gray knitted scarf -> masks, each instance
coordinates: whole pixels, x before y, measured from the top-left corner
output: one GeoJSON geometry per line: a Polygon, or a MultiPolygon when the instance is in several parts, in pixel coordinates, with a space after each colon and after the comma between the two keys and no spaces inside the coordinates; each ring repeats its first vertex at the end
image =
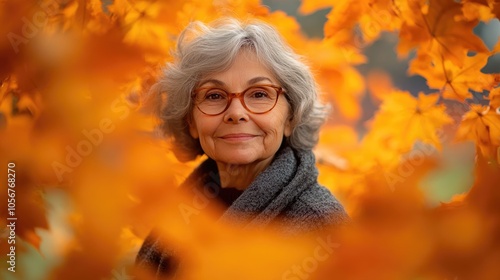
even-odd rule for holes
{"type": "MultiPolygon", "coordinates": [[[[315,158],[312,151],[297,151],[285,145],[278,152],[272,162],[228,208],[219,219],[218,223],[231,223],[242,227],[263,228],[280,219],[283,215],[287,217],[288,223],[283,223],[286,232],[295,231],[304,231],[321,228],[327,226],[345,224],[349,219],[342,206],[332,195],[329,191],[317,183],[318,172],[315,166],[315,158]]],[[[137,257],[136,262],[139,266],[145,266],[156,269],[157,276],[166,275],[176,270],[177,263],[170,252],[161,245],[160,238],[151,233],[146,239],[137,257]]],[[[180,188],[184,189],[191,188],[191,192],[198,188],[198,192],[203,191],[217,194],[220,190],[219,178],[216,163],[209,158],[193,171],[180,188]]],[[[213,200],[217,200],[216,196],[213,200]]]]}

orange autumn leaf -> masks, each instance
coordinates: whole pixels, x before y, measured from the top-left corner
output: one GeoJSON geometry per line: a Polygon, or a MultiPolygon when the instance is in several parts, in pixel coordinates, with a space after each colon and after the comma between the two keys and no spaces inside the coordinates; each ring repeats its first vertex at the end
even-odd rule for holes
{"type": "MultiPolygon", "coordinates": [[[[324,33],[327,38],[334,38],[344,44],[353,44],[359,46],[364,44],[373,42],[384,30],[389,31],[393,31],[399,29],[401,22],[401,18],[396,11],[400,10],[394,1],[380,0],[376,1],[366,0],[362,1],[344,0],[339,1],[334,1],[329,5],[334,7],[327,16],[328,20],[324,27],[324,33]],[[358,27],[361,32],[361,36],[354,34],[355,27],[358,27]]],[[[317,5],[320,7],[327,6],[327,2],[323,2],[312,4],[307,3],[302,5],[306,11],[317,5]]]]}
{"type": "Polygon", "coordinates": [[[427,52],[431,52],[437,55],[442,55],[444,60],[449,60],[459,67],[462,67],[468,51],[483,52],[489,52],[484,43],[478,36],[473,33],[473,28],[477,25],[478,21],[474,20],[469,21],[462,18],[462,4],[452,0],[434,0],[427,3],[420,1],[409,1],[411,11],[404,16],[410,19],[403,22],[399,36],[398,53],[405,56],[412,49],[418,47],[420,53],[427,52]]]}
{"type": "Polygon", "coordinates": [[[74,0],[59,4],[59,3],[54,4],[52,1],[44,0],[46,1],[41,1],[40,6],[43,7],[48,7],[52,6],[53,8],[57,7],[57,10],[50,9],[46,14],[48,18],[47,23],[41,31],[42,32],[47,35],[57,34],[64,31],[72,30],[76,28],[81,28],[81,24],[84,20],[84,16],[87,10],[86,3],[85,1],[78,1],[74,0]]]}
{"type": "MultiPolygon", "coordinates": [[[[363,3],[359,1],[342,0],[335,3],[335,8],[331,10],[327,17],[327,22],[325,23],[324,30],[325,37],[328,38],[333,37],[333,38],[337,37],[337,34],[342,32],[343,30],[353,28],[357,24],[357,20],[361,15],[364,9],[363,3]],[[342,17],[338,15],[343,13],[349,16],[342,17]]],[[[345,38],[354,39],[350,36],[345,38]]]]}
{"type": "Polygon", "coordinates": [[[319,144],[318,142],[319,147],[323,146],[325,148],[333,148],[333,149],[337,148],[342,149],[346,147],[353,146],[357,143],[358,137],[358,133],[351,126],[343,125],[328,125],[321,130],[319,140],[319,144]]]}
{"type": "Polygon", "coordinates": [[[493,158],[497,158],[497,150],[500,145],[500,113],[498,108],[492,108],[492,106],[485,106],[473,104],[472,103],[470,111],[465,114],[456,133],[456,140],[461,141],[470,140],[476,143],[485,157],[493,158]]]}
{"type": "MultiPolygon", "coordinates": [[[[2,156],[0,163],[4,165],[6,172],[0,175],[0,179],[5,182],[9,179],[15,178],[14,187],[8,189],[12,190],[7,193],[7,183],[5,183],[5,192],[0,193],[0,199],[6,202],[4,209],[0,209],[0,217],[8,223],[14,223],[14,232],[17,236],[29,242],[38,249],[40,241],[35,232],[35,228],[48,229],[48,223],[46,213],[46,207],[44,201],[44,195],[42,187],[37,186],[29,174],[29,165],[24,158],[18,157],[10,156],[8,161],[2,156]],[[15,174],[15,177],[8,176],[7,169],[8,163],[15,163],[9,174],[15,174]],[[7,220],[11,218],[16,220],[7,220]],[[14,197],[11,196],[14,192],[14,197]]],[[[1,151],[4,148],[0,146],[1,151]]]]}
{"type": "Polygon", "coordinates": [[[492,16],[500,19],[500,2],[497,0],[466,0],[468,1],[464,1],[464,3],[468,3],[475,4],[478,6],[481,6],[482,11],[482,15],[488,15],[484,18],[480,18],[482,19],[480,20],[487,21],[492,18],[489,17],[492,16]],[[488,10],[490,13],[492,14],[488,14],[488,10]]]}
{"type": "Polygon", "coordinates": [[[170,46],[168,38],[169,32],[168,26],[158,23],[158,19],[163,16],[163,8],[161,2],[141,1],[131,1],[117,0],[107,8],[112,12],[119,16],[123,27],[126,31],[124,38],[123,37],[124,42],[135,45],[138,45],[148,49],[157,50],[166,54],[170,46]]]}
{"type": "Polygon", "coordinates": [[[292,17],[281,11],[276,11],[261,19],[277,27],[277,29],[280,33],[298,52],[302,52],[303,50],[307,49],[307,45],[310,41],[301,33],[301,29],[300,25],[295,18],[292,17]]]}
{"type": "Polygon", "coordinates": [[[302,44],[301,50],[306,55],[307,59],[312,65],[313,71],[319,84],[325,100],[332,103],[334,113],[339,112],[341,116],[351,121],[359,119],[361,115],[361,108],[359,102],[363,96],[365,87],[363,78],[359,72],[352,66],[366,62],[366,58],[357,48],[346,46],[340,46],[333,40],[328,38],[321,41],[313,40],[309,40],[302,44]]]}
{"type": "Polygon", "coordinates": [[[319,42],[310,40],[302,47],[308,52],[306,52],[308,59],[314,66],[322,68],[331,68],[335,69],[339,67],[349,67],[352,65],[357,65],[366,63],[367,59],[359,47],[340,44],[333,38],[325,38],[319,42]]]}
{"type": "Polygon", "coordinates": [[[224,16],[231,16],[241,18],[246,18],[251,16],[260,17],[265,17],[270,15],[269,8],[261,3],[261,0],[224,0],[213,3],[217,11],[221,11],[224,16]]]}
{"type": "Polygon", "coordinates": [[[386,72],[382,70],[372,70],[368,73],[367,78],[367,86],[371,96],[373,100],[379,101],[384,99],[386,95],[390,93],[393,88],[393,83],[390,75],[386,72]]]}
{"type": "Polygon", "coordinates": [[[340,71],[336,69],[325,69],[320,72],[317,79],[321,86],[321,90],[325,95],[327,99],[333,103],[333,110],[338,112],[348,120],[358,120],[361,116],[361,108],[359,101],[364,93],[364,80],[357,70],[351,67],[345,67],[340,71]]]}
{"type": "Polygon", "coordinates": [[[378,38],[382,32],[386,31],[390,32],[395,31],[400,29],[402,22],[402,17],[399,12],[398,14],[397,1],[389,0],[378,0],[376,1],[369,1],[363,6],[367,8],[361,15],[359,19],[359,26],[363,35],[364,40],[368,43],[372,42],[378,38]]]}
{"type": "Polygon", "coordinates": [[[480,93],[484,90],[489,90],[496,85],[495,75],[491,74],[486,74],[480,71],[487,63],[490,54],[479,53],[474,56],[467,56],[463,62],[463,66],[460,67],[449,60],[444,60],[442,56],[422,53],[418,53],[420,54],[410,63],[409,74],[418,74],[426,78],[427,83],[430,88],[439,89],[441,90],[444,98],[455,99],[461,101],[473,97],[469,90],[473,90],[480,93]]]}
{"type": "Polygon", "coordinates": [[[347,165],[346,160],[341,157],[341,155],[357,146],[358,142],[358,134],[352,127],[344,125],[337,125],[335,126],[326,126],[320,133],[319,142],[315,150],[317,156],[316,157],[319,164],[323,164],[331,166],[340,170],[346,169],[347,165]]]}
{"type": "Polygon", "coordinates": [[[403,152],[408,151],[417,140],[430,144],[439,149],[441,148],[441,141],[437,133],[443,126],[452,122],[452,119],[446,114],[444,105],[437,103],[439,99],[439,94],[432,94],[426,95],[420,92],[418,97],[413,97],[409,92],[395,91],[384,99],[379,111],[376,115],[372,125],[372,131],[367,137],[375,135],[384,135],[400,142],[397,146],[403,152]]]}
{"type": "Polygon", "coordinates": [[[334,4],[339,1],[331,0],[306,0],[302,1],[300,6],[298,10],[300,14],[307,15],[315,12],[318,10],[330,7],[334,5],[334,4]]]}
{"type": "MultiPolygon", "coordinates": [[[[500,52],[500,41],[499,39],[493,49],[492,53],[496,53],[500,52]]],[[[498,5],[499,7],[499,11],[500,9],[500,4],[498,5]]],[[[499,17],[500,19],[500,14],[499,17]]]]}
{"type": "Polygon", "coordinates": [[[490,100],[489,105],[490,106],[492,110],[494,110],[498,112],[500,105],[500,87],[493,89],[489,94],[488,99],[490,100]]]}
{"type": "MultiPolygon", "coordinates": [[[[180,279],[306,279],[499,279],[498,233],[498,166],[477,164],[472,195],[465,194],[464,202],[484,207],[484,212],[466,208],[444,207],[449,215],[438,216],[426,203],[425,195],[417,185],[423,181],[427,171],[440,171],[431,158],[412,157],[412,152],[419,151],[419,140],[436,146],[442,139],[434,132],[449,123],[444,108],[453,110],[451,103],[440,103],[440,97],[462,100],[469,97],[469,90],[478,91],[490,90],[489,106],[467,113],[458,133],[478,144],[478,158],[486,154],[490,162],[494,154],[500,159],[497,124],[500,104],[500,89],[491,89],[500,81],[480,72],[489,56],[500,51],[499,41],[492,52],[476,52],[475,56],[467,56],[467,52],[483,45],[471,31],[477,22],[500,16],[500,2],[496,0],[303,0],[299,12],[306,15],[320,9],[332,7],[324,28],[327,39],[308,38],[302,31],[301,21],[281,10],[265,6],[261,0],[173,1],[117,0],[22,1],[6,0],[0,2],[0,77],[0,161],[16,159],[21,174],[17,205],[22,222],[17,229],[19,242],[44,247],[48,242],[38,228],[46,228],[60,242],[43,200],[45,189],[56,187],[75,208],[62,210],[70,216],[62,221],[69,229],[67,250],[61,251],[57,267],[43,266],[52,261],[48,255],[36,263],[20,245],[18,249],[19,270],[16,274],[19,279],[30,279],[37,270],[25,270],[25,263],[47,273],[36,279],[132,279],[131,270],[138,247],[154,224],[163,225],[176,240],[188,262],[180,279]],[[320,182],[342,202],[358,227],[331,234],[342,245],[333,252],[318,249],[319,243],[305,241],[279,243],[283,238],[246,232],[242,233],[215,225],[209,220],[188,225],[175,217],[179,206],[174,190],[205,157],[188,164],[177,162],[172,149],[151,131],[155,122],[139,99],[147,90],[147,84],[156,80],[157,70],[171,59],[168,52],[181,30],[192,20],[208,22],[225,16],[232,16],[245,20],[255,18],[271,23],[308,63],[328,101],[333,101],[331,123],[323,128],[316,152],[320,182]],[[441,90],[441,94],[413,96],[407,92],[393,91],[389,76],[370,74],[366,80],[355,67],[369,61],[362,48],[385,32],[400,33],[400,48],[418,51],[409,72],[423,76],[431,87],[441,90]],[[115,129],[91,146],[92,151],[67,173],[68,181],[58,182],[51,164],[55,160],[67,165],[68,147],[74,150],[89,140],[81,131],[96,132],[102,119],[110,119],[115,129]],[[355,126],[354,122],[371,113],[363,97],[365,84],[382,105],[367,131],[355,126]],[[10,32],[21,36],[18,54],[8,36],[10,32]],[[131,259],[123,268],[115,268],[123,257],[131,259]],[[271,254],[262,254],[273,246],[277,248],[271,254]],[[36,70],[26,72],[26,64],[36,70]],[[230,268],[221,271],[220,263],[230,268]],[[45,13],[48,21],[41,25],[45,13]]],[[[187,193],[186,199],[191,203],[197,198],[187,193]]],[[[207,208],[197,210],[203,215],[211,212],[207,208]]]]}
{"type": "Polygon", "coordinates": [[[487,22],[488,21],[495,17],[492,9],[491,9],[487,0],[470,0],[465,2],[464,0],[462,10],[464,19],[468,21],[475,20],[479,19],[479,20],[487,22]]]}
{"type": "MultiPolygon", "coordinates": [[[[178,33],[191,22],[195,20],[200,20],[206,22],[212,21],[224,17],[234,17],[242,19],[246,19],[254,17],[266,20],[270,14],[268,7],[261,5],[259,0],[245,0],[227,1],[229,0],[215,1],[192,0],[190,1],[176,1],[174,5],[179,5],[172,10],[170,2],[166,2],[165,9],[175,13],[175,22],[170,18],[163,18],[163,21],[167,24],[172,26],[178,33]]],[[[277,13],[282,11],[276,11],[272,14],[277,13]]]]}
{"type": "Polygon", "coordinates": [[[491,4],[493,7],[493,12],[498,19],[500,19],[500,2],[492,0],[491,0],[492,4],[491,4]]]}

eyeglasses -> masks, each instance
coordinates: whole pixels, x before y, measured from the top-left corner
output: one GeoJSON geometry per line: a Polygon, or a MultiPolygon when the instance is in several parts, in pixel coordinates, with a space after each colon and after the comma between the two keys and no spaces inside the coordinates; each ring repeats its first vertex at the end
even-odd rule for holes
{"type": "Polygon", "coordinates": [[[267,85],[256,85],[248,88],[242,92],[236,93],[230,93],[221,88],[209,87],[202,87],[195,90],[193,96],[197,108],[203,113],[207,115],[213,116],[221,114],[227,110],[234,98],[238,98],[246,110],[252,113],[261,114],[271,111],[276,105],[280,94],[284,92],[282,88],[278,86],[265,84],[267,85]]]}

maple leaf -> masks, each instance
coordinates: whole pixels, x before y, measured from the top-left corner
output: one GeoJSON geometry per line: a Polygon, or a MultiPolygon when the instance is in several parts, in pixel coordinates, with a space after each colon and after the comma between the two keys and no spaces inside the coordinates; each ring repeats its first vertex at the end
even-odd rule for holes
{"type": "MultiPolygon", "coordinates": [[[[489,9],[491,13],[495,14],[497,12],[496,9],[500,7],[498,6],[500,3],[498,0],[465,0],[463,1],[465,5],[465,3],[476,4],[489,9]]],[[[487,21],[491,19],[492,18],[486,18],[481,20],[486,21],[487,21]]]]}
{"type": "Polygon", "coordinates": [[[482,73],[481,70],[486,64],[490,55],[483,53],[478,53],[474,56],[469,56],[465,58],[462,67],[457,66],[449,60],[444,60],[442,56],[438,55],[419,53],[417,57],[411,62],[408,73],[413,74],[419,74],[425,78],[429,87],[441,90],[444,98],[454,99],[462,101],[473,96],[469,91],[469,89],[479,92],[485,90],[489,90],[496,84],[495,75],[482,73]]]}
{"type": "Polygon", "coordinates": [[[325,38],[320,42],[310,41],[304,46],[308,49],[307,56],[313,64],[323,68],[328,68],[335,69],[341,66],[346,66],[362,64],[367,62],[367,58],[361,53],[361,49],[359,47],[342,44],[340,44],[333,38],[325,38]]]}
{"type": "Polygon", "coordinates": [[[418,53],[431,52],[442,55],[444,60],[450,60],[459,67],[462,67],[468,51],[483,52],[489,52],[483,41],[473,33],[473,29],[479,21],[475,20],[468,21],[463,19],[462,4],[456,2],[452,0],[434,0],[425,5],[419,1],[408,1],[411,11],[405,14],[404,20],[402,24],[399,36],[398,53],[405,56],[412,48],[418,47],[418,53]]]}
{"type": "Polygon", "coordinates": [[[309,40],[302,44],[302,51],[314,67],[314,71],[322,92],[327,99],[334,102],[334,110],[339,112],[344,117],[349,120],[357,120],[361,115],[361,108],[359,102],[364,93],[364,81],[360,73],[350,65],[364,63],[366,60],[365,56],[360,53],[359,49],[340,46],[335,42],[329,38],[320,41],[314,40],[309,40]]]}
{"type": "Polygon", "coordinates": [[[351,67],[343,67],[342,70],[338,69],[322,69],[317,78],[317,79],[322,86],[322,90],[330,100],[334,102],[334,108],[338,110],[342,116],[343,116],[348,120],[356,120],[360,118],[361,114],[361,108],[359,101],[364,93],[364,80],[357,70],[351,67]]]}
{"type": "MultiPolygon", "coordinates": [[[[35,182],[32,182],[30,177],[26,171],[26,168],[22,168],[23,164],[27,166],[26,162],[22,162],[21,160],[16,160],[15,172],[16,176],[16,180],[14,190],[16,195],[15,198],[15,206],[13,211],[8,211],[7,207],[0,212],[0,216],[5,220],[8,218],[15,218],[15,231],[16,235],[33,245],[35,248],[39,249],[40,242],[40,238],[36,233],[35,228],[39,228],[48,229],[48,224],[45,212],[46,208],[43,199],[43,193],[40,187],[35,186],[35,182]]],[[[4,194],[0,194],[0,198],[5,201],[7,201],[7,190],[4,194]]],[[[0,175],[0,179],[7,181],[7,173],[0,175]]],[[[0,159],[3,164],[9,162],[1,158],[0,159]]]]}
{"type": "Polygon", "coordinates": [[[500,2],[494,2],[493,11],[493,12],[497,18],[500,18],[500,2]]]}
{"type": "Polygon", "coordinates": [[[219,1],[214,1],[213,5],[215,9],[225,16],[231,16],[239,18],[244,18],[250,15],[257,17],[264,17],[270,15],[269,8],[261,4],[261,0],[221,0],[219,1]]]}
{"type": "Polygon", "coordinates": [[[489,5],[488,0],[467,0],[463,1],[463,5],[462,9],[463,13],[463,17],[466,21],[479,20],[486,22],[490,20],[495,17],[492,10],[489,5]]]}
{"type": "Polygon", "coordinates": [[[478,152],[475,161],[475,181],[467,196],[466,200],[483,210],[489,214],[498,216],[498,202],[500,195],[500,190],[498,187],[498,182],[500,182],[500,159],[497,158],[497,163],[492,162],[492,158],[478,152]]]}
{"type": "Polygon", "coordinates": [[[455,139],[458,141],[470,140],[475,142],[484,156],[490,158],[497,158],[497,150],[500,145],[500,113],[498,108],[492,108],[492,106],[485,106],[472,103],[470,111],[465,114],[456,133],[455,139]]]}
{"type": "Polygon", "coordinates": [[[166,54],[171,46],[167,39],[170,31],[167,26],[158,22],[162,16],[162,12],[165,4],[158,2],[141,1],[131,2],[123,0],[117,0],[107,8],[112,12],[116,13],[121,19],[123,27],[125,30],[124,42],[141,46],[147,49],[158,50],[162,53],[166,54]]]}
{"type": "Polygon", "coordinates": [[[388,94],[392,91],[393,87],[393,83],[390,75],[382,70],[373,70],[368,73],[366,78],[367,82],[367,86],[371,96],[373,100],[377,100],[377,101],[381,100],[388,94]]]}
{"type": "Polygon", "coordinates": [[[372,130],[369,136],[385,140],[384,136],[397,141],[396,147],[402,152],[407,152],[412,147],[416,140],[420,140],[425,143],[428,143],[439,149],[441,148],[441,141],[438,136],[437,130],[452,122],[452,119],[446,114],[444,105],[441,104],[435,105],[439,99],[439,94],[432,94],[426,95],[420,92],[417,98],[413,97],[409,92],[396,91],[386,96],[372,124],[372,130]]]}
{"type": "Polygon", "coordinates": [[[490,100],[489,105],[491,108],[493,110],[498,112],[500,105],[500,88],[494,88],[489,94],[488,99],[490,100]]]}
{"type": "Polygon", "coordinates": [[[86,28],[92,33],[98,34],[102,34],[108,31],[113,25],[113,21],[111,16],[103,11],[103,4],[101,0],[90,0],[87,4],[87,12],[90,16],[86,25],[86,28]]]}
{"type": "Polygon", "coordinates": [[[315,2],[313,4],[307,3],[300,7],[306,12],[315,7],[334,6],[327,16],[328,20],[324,27],[325,38],[334,38],[340,42],[353,44],[358,47],[372,42],[379,37],[380,33],[385,30],[392,31],[399,29],[401,22],[400,16],[396,11],[396,5],[394,1],[382,0],[373,1],[369,0],[357,1],[345,0],[329,2],[323,1],[319,3],[315,2]],[[357,26],[361,32],[361,36],[353,33],[357,26]]]}
{"type": "Polygon", "coordinates": [[[338,33],[346,29],[351,29],[355,27],[359,18],[362,14],[365,9],[365,6],[363,2],[345,0],[343,1],[338,1],[335,5],[333,9],[327,14],[327,21],[324,27],[324,33],[326,38],[332,37],[336,37],[338,33]],[[340,16],[342,15],[350,15],[348,16],[340,16]]]}
{"type": "Polygon", "coordinates": [[[339,170],[345,170],[347,167],[347,162],[343,159],[339,153],[356,146],[358,141],[358,136],[356,132],[352,127],[346,126],[327,126],[321,131],[318,145],[315,149],[318,163],[330,166],[339,170]]]}
{"type": "Polygon", "coordinates": [[[43,10],[47,18],[46,22],[42,25],[41,32],[47,35],[51,35],[61,33],[61,31],[76,30],[80,30],[82,27],[82,23],[84,23],[84,15],[86,10],[87,10],[85,1],[66,1],[62,2],[62,3],[44,0],[39,2],[41,2],[39,7],[43,10]]]}
{"type": "MultiPolygon", "coordinates": [[[[492,53],[496,53],[500,52],[500,40],[498,40],[496,45],[494,47],[492,53]]],[[[499,11],[500,9],[500,3],[499,5],[499,11]]],[[[500,19],[500,14],[499,17],[500,19]]]]}
{"type": "Polygon", "coordinates": [[[332,7],[338,1],[332,0],[305,0],[303,1],[302,1],[300,6],[298,10],[298,12],[304,15],[312,14],[318,10],[328,8],[328,7],[332,7]]]}
{"type": "Polygon", "coordinates": [[[402,16],[398,12],[396,5],[397,5],[397,1],[389,0],[378,0],[374,1],[369,1],[366,5],[367,9],[362,13],[359,19],[359,25],[364,38],[367,42],[371,42],[378,38],[381,32],[386,31],[394,31],[400,29],[402,22],[402,16]]]}
{"type": "MultiPolygon", "coordinates": [[[[426,162],[417,167],[410,157],[405,161],[404,153],[416,150],[418,140],[438,146],[441,140],[435,131],[450,122],[439,97],[463,100],[470,97],[469,91],[491,90],[499,80],[480,71],[488,59],[484,45],[471,31],[478,21],[500,16],[499,0],[304,0],[299,11],[306,14],[322,8],[333,7],[324,28],[327,39],[311,39],[304,35],[296,19],[279,10],[272,12],[258,0],[176,1],[115,0],[65,1],[0,1],[1,34],[6,38],[9,31],[19,34],[30,25],[39,25],[41,18],[34,18],[41,3],[53,3],[53,10],[44,26],[35,26],[45,33],[56,33],[47,45],[47,37],[29,38],[23,55],[13,56],[10,42],[0,42],[0,79],[0,150],[0,159],[17,159],[22,175],[19,179],[19,216],[25,223],[19,225],[19,236],[36,246],[40,241],[34,228],[47,226],[39,182],[55,182],[50,163],[54,158],[67,158],[65,147],[72,141],[82,143],[81,130],[91,131],[97,121],[109,117],[117,129],[103,137],[103,143],[92,147],[93,152],[73,171],[72,183],[68,188],[78,221],[68,221],[75,235],[66,255],[52,274],[52,278],[75,279],[129,278],[127,269],[110,272],[119,256],[138,244],[155,223],[173,231],[172,235],[183,243],[191,274],[181,278],[220,279],[220,262],[230,268],[226,278],[264,279],[276,274],[276,278],[299,267],[307,269],[318,265],[310,278],[338,279],[356,278],[408,278],[408,267],[440,267],[450,259],[426,258],[435,244],[450,237],[451,227],[474,233],[483,219],[496,221],[499,215],[464,213],[465,223],[455,217],[444,217],[437,223],[429,222],[423,198],[417,184],[432,166],[426,162]],[[188,226],[184,219],[179,219],[175,189],[204,158],[186,165],[178,162],[171,152],[173,148],[162,146],[162,140],[149,138],[154,122],[149,117],[141,116],[138,108],[127,103],[128,116],[110,113],[109,108],[117,96],[138,96],[145,88],[151,65],[163,65],[178,33],[193,19],[208,22],[224,16],[233,16],[241,19],[256,18],[273,24],[295,50],[308,60],[323,90],[337,105],[333,108],[350,121],[360,118],[364,79],[353,66],[367,61],[360,49],[386,31],[401,31],[400,54],[417,47],[417,58],[412,63],[410,72],[425,77],[430,87],[441,89],[441,94],[413,96],[406,92],[393,91],[389,78],[382,75],[370,76],[367,83],[374,97],[383,103],[362,143],[358,144],[358,133],[350,126],[325,127],[317,151],[321,182],[344,199],[345,207],[364,229],[347,229],[337,257],[325,259],[317,255],[317,243],[278,244],[274,253],[263,257],[262,250],[283,240],[252,233],[236,233],[201,219],[188,226]],[[45,88],[28,87],[38,72],[28,75],[24,69],[26,64],[32,64],[58,82],[45,88]],[[67,41],[77,57],[61,52],[58,43],[67,41]],[[387,188],[387,171],[393,172],[392,177],[401,188],[387,188]],[[40,50],[41,45],[52,47],[57,60],[40,50]],[[438,238],[428,233],[430,224],[442,235],[438,238]],[[121,238],[117,238],[124,227],[134,229],[121,238]],[[374,251],[382,257],[378,263],[369,258],[374,251]],[[408,176],[400,173],[409,167],[413,168],[408,176]],[[5,80],[10,76],[19,78],[19,88],[13,79],[5,80]],[[246,244],[244,257],[238,244],[246,244]],[[476,50],[476,56],[466,56],[469,50],[476,50]],[[94,254],[102,248],[104,243],[107,249],[101,254],[94,254]],[[360,262],[369,269],[359,270],[360,262]],[[410,227],[400,227],[403,221],[410,227]]],[[[489,96],[489,105],[466,114],[457,135],[479,144],[479,156],[498,156],[500,89],[492,89],[489,96]]],[[[477,173],[478,180],[488,181],[488,188],[481,187],[481,197],[476,200],[480,205],[486,197],[494,208],[497,196],[498,170],[477,173]]],[[[487,275],[500,280],[494,260],[473,255],[477,262],[467,266],[469,275],[487,275]],[[492,271],[485,269],[484,263],[491,263],[492,271]]],[[[444,274],[430,270],[426,278],[438,278],[444,274]]],[[[194,197],[188,193],[184,198],[191,205],[194,197]]],[[[500,41],[490,54],[500,52],[500,41]]],[[[207,213],[219,211],[207,208],[207,213]]],[[[455,253],[451,248],[443,253],[455,253]]]]}
{"type": "Polygon", "coordinates": [[[274,25],[281,35],[286,39],[288,43],[296,48],[300,51],[306,49],[306,46],[309,40],[301,33],[301,29],[300,25],[295,18],[292,17],[281,11],[275,11],[262,19],[270,24],[274,25]]]}

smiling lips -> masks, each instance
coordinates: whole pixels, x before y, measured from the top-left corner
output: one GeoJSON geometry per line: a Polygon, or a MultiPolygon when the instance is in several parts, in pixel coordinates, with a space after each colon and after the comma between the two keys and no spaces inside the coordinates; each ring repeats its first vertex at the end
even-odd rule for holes
{"type": "Polygon", "coordinates": [[[249,140],[254,138],[258,136],[257,135],[242,133],[239,133],[235,134],[227,134],[220,137],[222,139],[226,141],[233,142],[240,142],[249,140]]]}

